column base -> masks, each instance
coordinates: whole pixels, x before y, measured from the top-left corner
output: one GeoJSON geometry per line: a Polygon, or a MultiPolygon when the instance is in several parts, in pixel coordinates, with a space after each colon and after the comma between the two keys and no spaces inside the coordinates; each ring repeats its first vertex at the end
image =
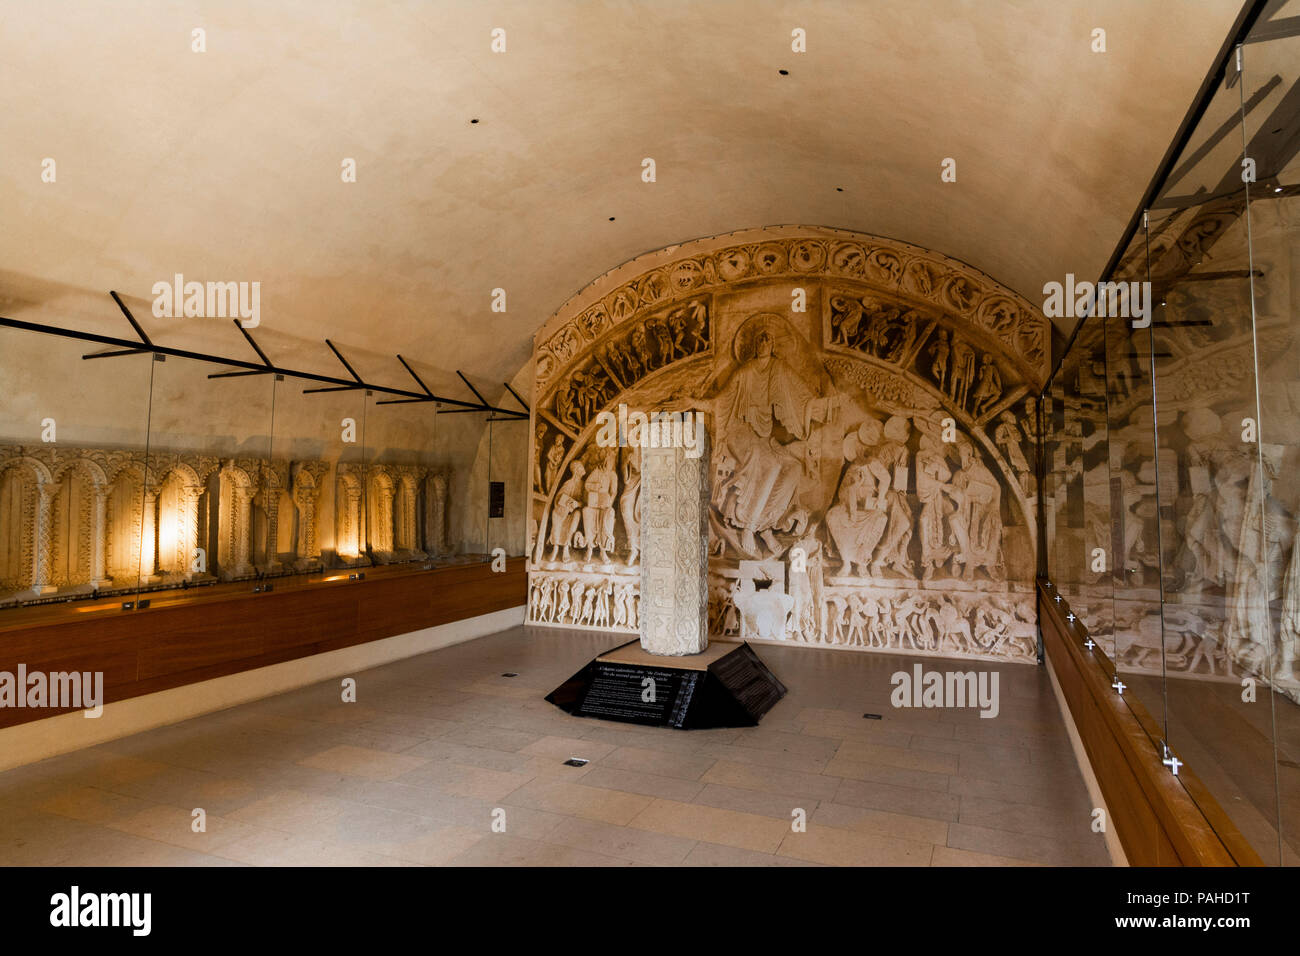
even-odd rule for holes
{"type": "Polygon", "coordinates": [[[635,639],[599,656],[544,699],[573,715],[679,729],[757,726],[763,715],[785,696],[787,689],[745,642],[713,641],[703,654],[669,657],[647,654],[635,639]],[[654,687],[653,700],[644,700],[648,687],[654,687]]]}

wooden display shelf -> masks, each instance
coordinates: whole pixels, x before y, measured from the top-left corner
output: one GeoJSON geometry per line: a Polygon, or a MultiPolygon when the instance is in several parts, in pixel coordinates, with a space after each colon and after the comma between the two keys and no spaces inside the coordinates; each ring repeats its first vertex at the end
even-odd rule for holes
{"type": "Polygon", "coordinates": [[[1090,650],[1083,645],[1089,635],[1080,621],[1068,622],[1069,602],[1055,600],[1056,591],[1040,578],[1037,588],[1040,625],[1047,654],[1102,792],[1114,828],[1131,866],[1260,866],[1264,864],[1190,767],[1182,765],[1176,778],[1161,762],[1159,726],[1139,700],[1130,695],[1121,697],[1111,685],[1114,668],[1098,643],[1090,650]]]}

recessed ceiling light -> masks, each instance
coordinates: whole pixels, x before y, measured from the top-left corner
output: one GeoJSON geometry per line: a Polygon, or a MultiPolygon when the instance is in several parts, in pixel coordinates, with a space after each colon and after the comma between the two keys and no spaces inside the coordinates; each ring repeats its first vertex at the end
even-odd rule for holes
{"type": "Polygon", "coordinates": [[[615,217],[612,217],[612,216],[607,220],[612,222],[615,221],[615,217]]]}
{"type": "Polygon", "coordinates": [[[780,75],[784,76],[788,76],[789,75],[789,71],[784,69],[781,69],[778,71],[780,75]]]}
{"type": "Polygon", "coordinates": [[[838,192],[842,192],[844,191],[842,187],[836,187],[836,191],[838,192]]]}
{"type": "Polygon", "coordinates": [[[479,119],[477,118],[472,118],[470,121],[471,124],[477,124],[479,123],[479,119]]]}

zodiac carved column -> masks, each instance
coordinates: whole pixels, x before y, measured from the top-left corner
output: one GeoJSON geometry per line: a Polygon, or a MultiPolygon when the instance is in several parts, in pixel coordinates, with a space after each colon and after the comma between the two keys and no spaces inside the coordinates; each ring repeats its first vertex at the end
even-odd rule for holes
{"type": "Polygon", "coordinates": [[[641,573],[640,644],[650,654],[679,656],[702,653],[707,647],[707,556],[710,458],[706,440],[698,456],[689,458],[684,447],[642,448],[641,573]]]}

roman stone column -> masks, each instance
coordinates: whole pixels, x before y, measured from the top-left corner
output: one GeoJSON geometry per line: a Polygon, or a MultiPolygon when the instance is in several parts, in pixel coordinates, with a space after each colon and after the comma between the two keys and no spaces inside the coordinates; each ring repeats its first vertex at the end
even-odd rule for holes
{"type": "Polygon", "coordinates": [[[197,485],[183,485],[178,492],[177,501],[178,513],[177,517],[178,531],[176,542],[175,569],[188,580],[193,578],[192,566],[194,549],[198,547],[198,533],[199,523],[198,506],[202,490],[197,485]]]}
{"type": "Polygon", "coordinates": [[[53,548],[52,532],[53,528],[53,499],[57,489],[49,483],[38,479],[35,512],[34,517],[33,592],[39,595],[53,592],[57,589],[51,584],[53,548]]]}
{"type": "Polygon", "coordinates": [[[265,569],[269,572],[281,570],[281,564],[278,559],[278,524],[279,490],[277,486],[269,484],[263,489],[264,503],[264,509],[267,516],[266,547],[266,562],[265,569]]]}
{"type": "Polygon", "coordinates": [[[146,488],[144,496],[140,567],[140,575],[145,582],[156,580],[158,576],[158,555],[157,551],[158,537],[158,490],[154,488],[146,488]]]}
{"type": "Polygon", "coordinates": [[[425,521],[426,521],[424,550],[431,555],[438,555],[447,551],[446,538],[446,510],[448,486],[446,476],[441,473],[435,473],[428,479],[425,521]]]}
{"type": "Polygon", "coordinates": [[[641,529],[640,645],[650,654],[674,656],[697,654],[707,649],[707,561],[709,485],[709,454],[707,439],[701,447],[691,449],[692,458],[684,447],[642,448],[641,495],[641,529]]]}
{"type": "Polygon", "coordinates": [[[94,490],[93,521],[91,532],[91,551],[90,584],[96,588],[103,588],[111,584],[111,579],[107,577],[105,560],[107,544],[107,507],[109,491],[108,487],[96,486],[94,490]]]}

